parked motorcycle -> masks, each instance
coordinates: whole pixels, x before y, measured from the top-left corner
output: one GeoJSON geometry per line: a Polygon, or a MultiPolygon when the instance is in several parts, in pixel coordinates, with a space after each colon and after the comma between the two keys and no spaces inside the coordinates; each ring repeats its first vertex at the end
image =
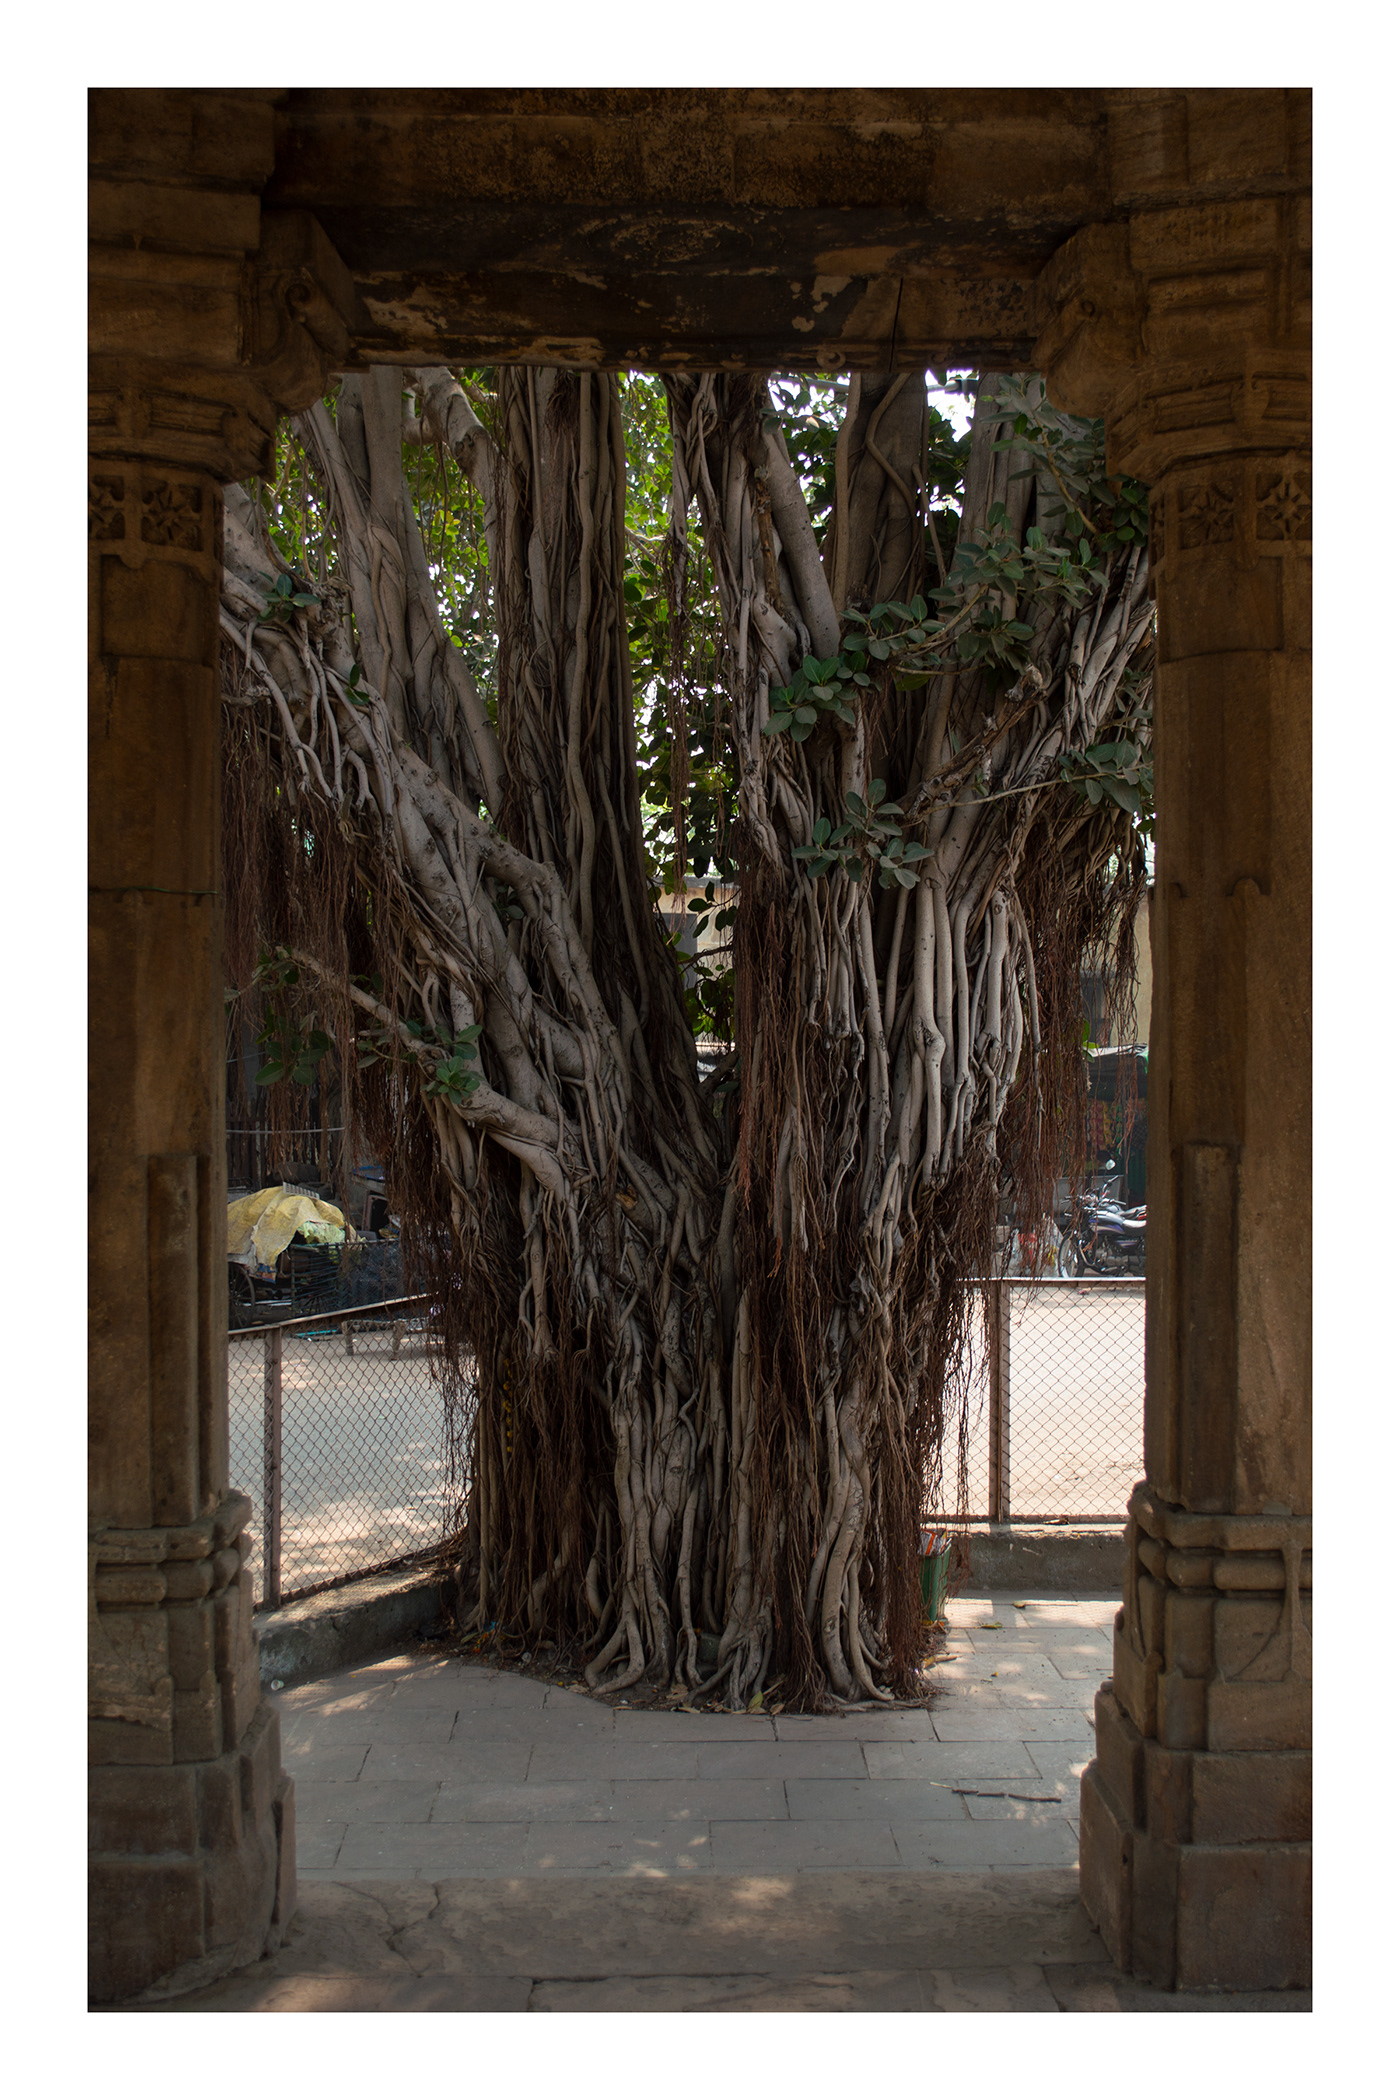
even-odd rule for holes
{"type": "Polygon", "coordinates": [[[1101,1192],[1084,1194],[1076,1206],[1073,1220],[1061,1250],[1060,1265],[1062,1274],[1145,1275],[1146,1205],[1128,1209],[1101,1192]]]}

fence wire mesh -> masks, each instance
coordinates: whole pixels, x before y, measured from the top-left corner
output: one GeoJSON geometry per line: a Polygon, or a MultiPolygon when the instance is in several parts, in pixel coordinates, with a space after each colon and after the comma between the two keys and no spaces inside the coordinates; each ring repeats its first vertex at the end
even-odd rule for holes
{"type": "MultiPolygon", "coordinates": [[[[230,1476],[254,1498],[251,1538],[255,1597],[261,1609],[436,1547],[455,1518],[430,1306],[418,1297],[229,1334],[230,1476]]],[[[985,1315],[972,1347],[966,1509],[954,1507],[957,1460],[951,1437],[942,1457],[941,1519],[1122,1521],[1132,1486],[1142,1476],[1145,1288],[1141,1281],[1048,1279],[974,1286],[985,1315]]]]}
{"type": "Polygon", "coordinates": [[[1008,1279],[977,1289],[984,1315],[974,1327],[969,1404],[966,1510],[956,1509],[957,1456],[951,1431],[942,1456],[942,1516],[985,1521],[1124,1521],[1129,1494],[1143,1474],[1143,1416],[1145,1385],[1145,1286],[1141,1279],[1046,1279],[1035,1282],[1008,1279]]]}
{"type": "Polygon", "coordinates": [[[262,1609],[353,1575],[367,1573],[439,1544],[452,1517],[442,1391],[435,1372],[436,1350],[428,1301],[420,1297],[229,1334],[230,1475],[255,1501],[251,1538],[255,1600],[262,1609]]]}

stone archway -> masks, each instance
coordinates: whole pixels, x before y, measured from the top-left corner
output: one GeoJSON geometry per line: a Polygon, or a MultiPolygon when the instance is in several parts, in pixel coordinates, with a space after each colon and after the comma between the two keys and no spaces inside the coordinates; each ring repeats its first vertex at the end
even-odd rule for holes
{"type": "Polygon", "coordinates": [[[92,1105],[90,1583],[93,1997],[109,2003],[162,1980],[207,1981],[280,1940],[295,1900],[293,1800],[258,1677],[240,1538],[249,1506],[229,1483],[217,1235],[222,1213],[216,570],[222,485],[267,466],[277,416],[313,401],[332,369],[470,359],[837,370],[970,362],[1042,368],[1058,401],[1108,420],[1110,462],[1150,481],[1159,619],[1159,832],[1152,1049],[1171,1107],[1154,1121],[1146,1476],[1129,1513],[1125,1602],[1083,1797],[1083,1895],[1117,1961],[1158,1984],[1275,1987],[1305,1982],[1309,1959],[1308,911],[1309,97],[1301,90],[98,91],[92,102],[90,422],[91,1009],[104,1082],[92,1105]]]}

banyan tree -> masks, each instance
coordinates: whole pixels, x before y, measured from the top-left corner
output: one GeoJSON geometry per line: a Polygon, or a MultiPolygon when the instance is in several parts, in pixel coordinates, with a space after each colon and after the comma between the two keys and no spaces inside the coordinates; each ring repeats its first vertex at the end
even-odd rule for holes
{"type": "Polygon", "coordinates": [[[915,1550],[942,1449],[957,1451],[973,1280],[993,1267],[998,1204],[1038,1218],[1082,1102],[1081,969],[1128,956],[1149,816],[1152,616],[1142,490],[1105,476],[1100,431],[1055,412],[1032,376],[983,376],[969,438],[952,446],[919,374],[873,374],[798,394],[750,373],[625,382],[606,373],[519,367],[485,376],[375,369],[296,421],[283,452],[300,497],[228,491],[223,601],[229,986],[234,1007],[256,1009],[279,1082],[338,1057],[346,1114],[382,1159],[412,1268],[442,1310],[445,1400],[461,1498],[456,1595],[461,1630],[569,1646],[595,1688],[810,1708],[913,1694],[924,1642],[915,1550]],[[719,876],[728,940],[722,993],[700,1003],[658,907],[656,810],[643,794],[639,738],[668,741],[676,866],[719,876]],[[720,823],[713,865],[694,866],[685,826],[697,767],[720,823]],[[637,526],[634,401],[653,419],[653,531],[637,526]]]}

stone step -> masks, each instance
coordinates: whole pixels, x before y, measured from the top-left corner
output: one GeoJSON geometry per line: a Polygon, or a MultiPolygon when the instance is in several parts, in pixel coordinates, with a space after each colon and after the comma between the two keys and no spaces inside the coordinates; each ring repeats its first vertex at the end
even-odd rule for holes
{"type": "Polygon", "coordinates": [[[1080,1905],[1074,1870],[1030,1870],[997,1875],[854,1871],[769,1875],[641,1878],[602,1883],[592,1876],[373,1883],[318,1882],[304,1887],[288,1944],[277,1955],[193,1995],[121,2008],[146,2011],[653,2011],[969,2011],[1306,2010],[1308,1993],[1178,1995],[1137,1987],[1117,1974],[1080,1905]]]}

